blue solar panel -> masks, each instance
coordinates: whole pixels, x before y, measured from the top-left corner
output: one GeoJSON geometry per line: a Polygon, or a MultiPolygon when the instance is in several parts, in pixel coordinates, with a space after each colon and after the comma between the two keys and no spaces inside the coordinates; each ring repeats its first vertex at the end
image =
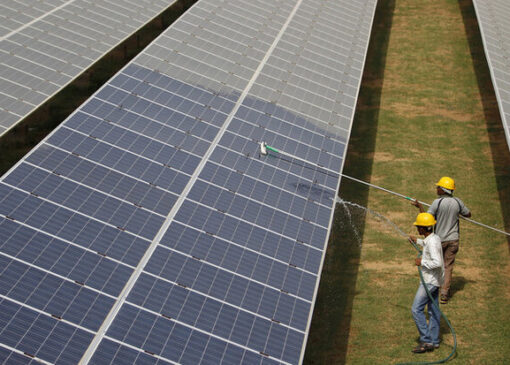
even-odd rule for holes
{"type": "Polygon", "coordinates": [[[194,364],[295,364],[301,361],[314,303],[338,185],[375,4],[373,0],[331,5],[321,1],[246,2],[230,1],[227,5],[213,0],[200,1],[185,16],[74,113],[62,125],[0,180],[0,276],[2,301],[6,315],[0,326],[5,355],[54,362],[194,364]],[[299,29],[315,17],[323,20],[339,44],[322,44],[314,30],[325,26],[317,24],[309,30],[309,42],[299,29]],[[260,155],[259,148],[261,140],[284,151],[286,155],[260,155]],[[342,25],[332,30],[331,19],[343,19],[345,25],[358,21],[356,38],[342,25]],[[43,339],[64,338],[57,348],[43,339]],[[348,50],[337,31],[348,38],[353,50],[348,50]],[[44,327],[32,341],[35,330],[31,323],[44,327]],[[246,23],[231,19],[234,13],[246,18],[246,23]],[[323,114],[330,103],[338,113],[323,114]],[[288,51],[297,45],[299,52],[290,58],[288,51]],[[275,72],[285,81],[279,87],[275,72]],[[336,80],[338,88],[335,92],[331,80],[336,80]],[[8,335],[16,327],[17,336],[8,335]]]}
{"type": "Polygon", "coordinates": [[[2,298],[0,301],[0,322],[2,330],[0,333],[0,338],[3,345],[15,348],[22,348],[24,353],[28,355],[43,359],[48,362],[64,364],[77,363],[93,336],[91,332],[77,327],[62,320],[36,310],[28,305],[21,305],[17,303],[11,298],[7,299],[2,298]]]}
{"type": "Polygon", "coordinates": [[[12,351],[2,347],[0,347],[0,362],[3,364],[13,364],[17,365],[28,364],[38,364],[40,363],[33,359],[32,360],[30,356],[25,354],[12,351]]]}

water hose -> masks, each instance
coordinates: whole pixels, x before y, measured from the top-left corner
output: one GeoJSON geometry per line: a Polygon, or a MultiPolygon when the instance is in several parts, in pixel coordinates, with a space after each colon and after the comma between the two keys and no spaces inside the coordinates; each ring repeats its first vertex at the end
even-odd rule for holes
{"type": "MultiPolygon", "coordinates": [[[[446,316],[441,310],[430,293],[430,292],[423,278],[423,274],[420,266],[418,266],[418,272],[420,276],[420,280],[432,304],[439,312],[450,329],[453,337],[453,348],[451,353],[445,358],[441,360],[435,361],[408,362],[396,364],[399,365],[417,365],[440,364],[446,362],[452,358],[457,350],[457,337],[452,325],[446,316]]],[[[263,155],[267,155],[269,151],[279,154],[308,163],[307,161],[295,156],[290,155],[284,152],[280,152],[275,148],[268,145],[264,142],[260,142],[260,153],[263,155]]],[[[360,183],[365,184],[395,195],[402,197],[408,200],[414,200],[414,199],[392,191],[366,182],[343,174],[341,175],[343,176],[360,183]]],[[[422,253],[416,243],[409,239],[414,248],[418,253],[418,258],[420,258],[422,253]]],[[[395,226],[402,236],[407,237],[407,235],[395,226]]],[[[510,234],[502,231],[500,232],[510,235],[510,234]]],[[[335,202],[343,202],[343,200],[337,201],[335,202]]],[[[429,204],[423,203],[421,203],[427,205],[429,204]]]]}
{"type": "MultiPolygon", "coordinates": [[[[403,198],[407,200],[414,201],[415,199],[393,191],[384,188],[367,182],[361,180],[344,174],[342,176],[354,181],[383,191],[403,198]]],[[[471,223],[481,226],[485,228],[490,229],[508,236],[510,236],[510,233],[487,225],[483,223],[478,222],[469,218],[459,215],[460,218],[471,223]]],[[[431,205],[421,201],[417,201],[425,206],[429,206],[431,205]]]]}
{"type": "MultiPolygon", "coordinates": [[[[422,271],[420,266],[418,266],[418,270],[421,283],[424,287],[427,294],[432,304],[439,312],[447,324],[452,334],[454,343],[451,353],[446,358],[436,361],[408,362],[396,364],[398,365],[418,365],[439,364],[447,362],[456,354],[457,344],[456,334],[454,329],[447,317],[436,303],[426,285],[423,276],[422,271]]],[[[280,151],[275,148],[268,145],[264,142],[260,142],[260,153],[263,155],[267,155],[269,151],[278,155],[282,155],[305,163],[304,167],[309,168],[305,165],[310,165],[310,162],[296,156],[280,151]]],[[[403,198],[410,201],[414,201],[415,199],[393,191],[341,173],[342,176],[354,181],[386,192],[403,198]]],[[[503,234],[510,237],[510,233],[504,231],[484,224],[462,216],[458,216],[467,221],[503,234]]],[[[418,259],[422,255],[421,251],[413,241],[409,240],[418,253],[418,259]]],[[[332,176],[325,168],[322,168],[324,174],[332,176]]],[[[422,205],[430,206],[429,204],[419,201],[422,205]]],[[[285,160],[292,164],[294,162],[292,161],[285,160]]],[[[398,230],[402,233],[400,229],[398,230]]]]}
{"type": "MultiPolygon", "coordinates": [[[[375,185],[353,177],[347,175],[342,173],[340,175],[353,181],[369,186],[405,199],[410,201],[414,201],[415,199],[379,186],[375,185]]],[[[264,142],[260,142],[260,153],[263,155],[267,155],[269,151],[273,152],[279,155],[283,155],[293,159],[299,160],[309,165],[311,164],[310,162],[282,151],[280,151],[275,148],[268,145],[264,142]]],[[[510,237],[510,233],[488,225],[484,224],[463,216],[459,215],[460,218],[466,221],[497,232],[505,235],[510,237]]],[[[331,176],[325,168],[322,168],[324,174],[331,176]]],[[[429,206],[431,205],[421,201],[417,201],[425,206],[429,206]]],[[[286,161],[292,163],[292,161],[286,161]]],[[[315,166],[314,169],[318,169],[315,166]]]]}
{"type": "MultiPolygon", "coordinates": [[[[422,271],[420,266],[418,266],[418,270],[421,282],[433,306],[438,310],[450,329],[452,334],[454,343],[453,348],[450,354],[446,358],[436,361],[409,362],[401,363],[396,364],[399,365],[414,365],[437,364],[444,363],[451,359],[455,355],[457,347],[456,333],[455,333],[454,329],[451,324],[446,315],[442,312],[440,308],[436,303],[431,294],[425,283],[423,276],[422,271]]],[[[417,257],[420,258],[422,253],[418,246],[413,241],[409,239],[409,241],[413,246],[418,253],[417,257]]]]}
{"type": "MultiPolygon", "coordinates": [[[[444,359],[438,361],[426,362],[414,362],[400,363],[396,365],[436,364],[443,363],[447,361],[454,356],[456,352],[457,344],[456,335],[454,330],[451,324],[446,316],[436,304],[431,295],[430,292],[425,284],[421,268],[422,267],[418,266],[418,270],[421,282],[424,287],[426,292],[432,303],[440,313],[449,327],[453,337],[454,342],[453,349],[449,356],[444,359]]],[[[345,208],[347,204],[348,205],[368,211],[371,214],[379,218],[384,220],[392,226],[398,232],[401,237],[407,238],[417,252],[418,254],[417,258],[420,258],[422,254],[420,248],[416,244],[416,243],[409,239],[407,234],[404,232],[396,225],[385,217],[378,213],[366,207],[361,206],[358,204],[346,201],[341,199],[338,196],[336,202],[342,204],[345,208]]]]}

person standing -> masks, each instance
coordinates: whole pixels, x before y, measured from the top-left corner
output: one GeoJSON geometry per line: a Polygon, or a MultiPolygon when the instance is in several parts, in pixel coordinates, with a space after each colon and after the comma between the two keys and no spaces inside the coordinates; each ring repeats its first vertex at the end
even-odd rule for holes
{"type": "Polygon", "coordinates": [[[412,235],[408,236],[410,241],[423,247],[421,258],[416,258],[415,263],[422,271],[423,283],[421,281],[415,296],[412,307],[412,315],[420,336],[420,344],[411,350],[415,353],[422,353],[433,350],[439,347],[440,319],[440,314],[438,301],[439,289],[444,279],[444,268],[441,242],[440,237],[433,232],[433,227],[436,223],[434,216],[428,213],[419,213],[414,224],[417,228],[418,232],[425,239],[418,239],[412,235]],[[426,305],[429,317],[428,325],[424,311],[426,305]],[[428,289],[430,296],[426,293],[428,289]]]}
{"type": "MultiPolygon", "coordinates": [[[[437,197],[429,208],[427,212],[433,215],[437,222],[435,229],[435,233],[441,237],[445,269],[445,278],[444,283],[441,288],[440,300],[441,304],[446,304],[450,298],[450,287],[452,279],[452,273],[456,255],[459,249],[459,241],[460,237],[459,230],[459,215],[469,218],[472,214],[461,200],[452,196],[455,189],[455,183],[453,179],[449,177],[442,177],[436,184],[437,197]]],[[[410,203],[419,208],[420,212],[424,212],[423,206],[416,200],[410,203]]]]}

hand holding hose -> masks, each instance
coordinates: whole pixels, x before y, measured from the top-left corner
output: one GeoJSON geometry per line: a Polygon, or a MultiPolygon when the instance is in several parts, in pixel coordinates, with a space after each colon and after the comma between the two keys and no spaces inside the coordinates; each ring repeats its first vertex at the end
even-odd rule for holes
{"type": "Polygon", "coordinates": [[[417,247],[416,245],[417,241],[417,237],[412,235],[409,235],[408,238],[409,242],[413,245],[418,252],[418,256],[415,260],[416,267],[417,266],[421,266],[421,253],[417,247]]]}
{"type": "Polygon", "coordinates": [[[416,207],[420,210],[421,213],[425,212],[424,211],[423,205],[416,199],[412,201],[411,200],[411,205],[415,206],[416,207]]]}

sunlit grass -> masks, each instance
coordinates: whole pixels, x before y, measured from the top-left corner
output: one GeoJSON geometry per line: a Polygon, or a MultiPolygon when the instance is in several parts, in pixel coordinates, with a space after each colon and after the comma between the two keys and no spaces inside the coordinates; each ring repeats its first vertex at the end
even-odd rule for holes
{"type": "MultiPolygon", "coordinates": [[[[372,39],[346,164],[345,173],[430,203],[435,197],[434,184],[443,174],[455,178],[458,188],[456,194],[472,209],[474,219],[501,229],[505,228],[504,215],[509,215],[510,183],[509,155],[490,85],[473,11],[471,1],[438,0],[422,1],[402,0],[379,3],[376,29],[381,33],[372,39]]],[[[341,363],[356,364],[384,364],[408,361],[431,361],[447,357],[453,345],[452,336],[443,321],[441,349],[419,356],[409,352],[419,338],[409,311],[419,280],[413,261],[416,253],[403,237],[376,218],[353,211],[355,226],[362,234],[361,249],[354,240],[351,227],[345,224],[345,212],[338,207],[305,358],[307,364],[341,363]]],[[[502,364],[510,358],[510,290],[509,242],[503,235],[463,222],[461,226],[461,248],[457,258],[452,287],[454,295],[450,303],[442,307],[457,331],[458,351],[453,362],[461,364],[502,364]]],[[[413,220],[418,211],[407,201],[376,190],[369,190],[352,182],[342,181],[341,194],[345,199],[355,201],[385,215],[407,233],[414,233],[413,220]]]]}

